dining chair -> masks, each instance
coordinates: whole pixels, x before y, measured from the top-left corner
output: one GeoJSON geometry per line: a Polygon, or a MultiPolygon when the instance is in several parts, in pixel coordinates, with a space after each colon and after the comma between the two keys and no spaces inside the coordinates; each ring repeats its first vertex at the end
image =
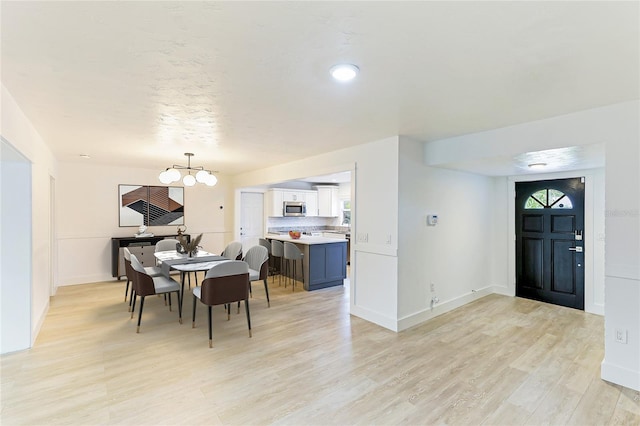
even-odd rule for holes
{"type": "MultiPolygon", "coordinates": [[[[131,257],[132,255],[130,251],[127,247],[123,247],[123,254],[125,266],[125,272],[127,276],[127,281],[125,291],[125,295],[124,299],[126,303],[127,297],[127,293],[129,293],[129,287],[130,283],[133,283],[134,276],[134,272],[131,267],[131,257]]],[[[155,276],[159,276],[163,274],[160,268],[156,266],[151,266],[149,267],[144,267],[145,271],[148,275],[155,276]]],[[[134,286],[132,284],[131,287],[130,300],[129,307],[129,311],[131,308],[131,303],[133,295],[134,290],[134,286]]]]}
{"type": "Polygon", "coordinates": [[[155,246],[155,252],[176,250],[176,244],[177,244],[181,243],[176,239],[165,239],[158,241],[155,246]]]}
{"type": "Polygon", "coordinates": [[[242,243],[235,241],[233,241],[226,246],[224,250],[221,254],[221,256],[227,259],[234,260],[242,260],[242,243]]]}
{"type": "Polygon", "coordinates": [[[283,242],[276,240],[271,240],[271,254],[275,261],[279,263],[277,270],[278,270],[279,280],[279,286],[282,282],[283,268],[284,248],[283,242]]]}
{"type": "Polygon", "coordinates": [[[133,282],[134,288],[133,301],[131,311],[131,318],[133,318],[137,296],[141,297],[139,314],[136,332],[139,333],[145,298],[146,296],[158,294],[167,294],[169,303],[169,309],[171,312],[171,293],[175,292],[178,296],[179,316],[179,322],[182,323],[182,307],[180,290],[180,286],[178,282],[163,275],[153,277],[146,273],[145,269],[133,253],[131,256],[131,266],[135,272],[135,278],[133,282]]]}
{"type": "MultiPolygon", "coordinates": [[[[295,244],[288,242],[284,242],[284,257],[287,261],[287,265],[291,261],[293,262],[293,266],[292,277],[293,280],[292,285],[292,291],[296,290],[295,289],[295,284],[297,280],[296,273],[296,261],[301,261],[302,273],[302,281],[304,286],[304,264],[303,262],[304,254],[295,244]]],[[[286,278],[285,280],[285,288],[286,286],[286,278]]],[[[290,270],[289,268],[286,269],[290,270]]]]}
{"type": "MultiPolygon", "coordinates": [[[[250,282],[261,280],[263,281],[268,305],[270,308],[270,302],[267,282],[268,270],[268,250],[264,247],[259,245],[250,248],[247,252],[243,260],[248,264],[249,268],[250,282]]],[[[249,284],[249,290],[251,294],[251,284],[249,284]]]]}
{"type": "Polygon", "coordinates": [[[208,307],[208,315],[209,347],[212,348],[212,306],[224,304],[228,320],[230,317],[230,307],[232,302],[237,302],[244,301],[249,333],[249,337],[252,337],[248,295],[249,284],[249,267],[247,263],[239,260],[232,260],[219,263],[208,270],[201,285],[193,288],[193,309],[192,328],[195,328],[197,298],[208,307]]]}

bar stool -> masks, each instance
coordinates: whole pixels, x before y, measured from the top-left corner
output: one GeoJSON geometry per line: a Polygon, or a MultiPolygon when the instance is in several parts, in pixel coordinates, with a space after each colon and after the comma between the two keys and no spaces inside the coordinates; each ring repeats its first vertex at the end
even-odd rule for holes
{"type": "MultiPolygon", "coordinates": [[[[292,287],[292,291],[296,290],[295,289],[296,275],[296,261],[298,260],[303,261],[304,254],[302,252],[295,244],[288,242],[284,242],[284,258],[288,261],[293,261],[293,272],[292,276],[293,280],[292,287]]],[[[304,284],[304,265],[302,262],[302,272],[303,286],[304,284]]],[[[286,286],[286,280],[285,282],[285,288],[286,286]]]]}
{"type": "MultiPolygon", "coordinates": [[[[271,240],[271,254],[273,258],[279,260],[278,272],[279,276],[279,285],[281,285],[282,281],[283,268],[284,246],[282,242],[277,240],[271,240]]],[[[285,282],[286,285],[286,279],[285,282]]]]}
{"type": "Polygon", "coordinates": [[[274,269],[275,269],[272,265],[272,257],[271,250],[272,252],[271,244],[269,241],[263,238],[259,238],[259,245],[264,247],[267,248],[268,258],[269,259],[268,266],[268,275],[273,275],[274,273],[274,269]]]}

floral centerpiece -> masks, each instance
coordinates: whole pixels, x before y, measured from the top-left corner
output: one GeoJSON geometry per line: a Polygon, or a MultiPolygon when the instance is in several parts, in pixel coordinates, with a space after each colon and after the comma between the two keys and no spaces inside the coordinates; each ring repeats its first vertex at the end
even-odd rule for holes
{"type": "Polygon", "coordinates": [[[178,242],[179,240],[181,246],[185,253],[187,253],[189,257],[193,257],[197,253],[201,239],[203,234],[199,234],[196,238],[189,241],[183,236],[181,234],[178,238],[178,242]]]}

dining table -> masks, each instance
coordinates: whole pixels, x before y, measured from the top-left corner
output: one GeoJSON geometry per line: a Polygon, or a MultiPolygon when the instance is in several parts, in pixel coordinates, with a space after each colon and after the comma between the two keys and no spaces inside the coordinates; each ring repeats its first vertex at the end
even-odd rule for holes
{"type": "MultiPolygon", "coordinates": [[[[174,250],[154,252],[154,255],[158,262],[162,272],[166,277],[170,277],[171,270],[179,271],[181,275],[181,286],[180,299],[181,307],[184,296],[185,276],[192,271],[196,274],[201,271],[207,271],[217,264],[231,260],[219,255],[203,251],[199,251],[192,256],[174,250]]],[[[196,278],[196,286],[197,284],[197,276],[196,278]]]]}

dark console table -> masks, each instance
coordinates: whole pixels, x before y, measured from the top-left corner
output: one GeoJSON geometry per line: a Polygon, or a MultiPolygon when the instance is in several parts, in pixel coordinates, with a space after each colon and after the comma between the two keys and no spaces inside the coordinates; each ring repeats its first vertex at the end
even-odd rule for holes
{"type": "MultiPolygon", "coordinates": [[[[112,238],[111,258],[111,264],[112,276],[119,280],[126,275],[123,257],[122,250],[125,246],[137,257],[144,266],[151,266],[155,265],[155,258],[153,254],[155,250],[155,244],[159,241],[165,239],[178,239],[178,234],[171,235],[156,235],[152,237],[139,237],[141,238],[132,237],[112,238]]],[[[182,234],[189,242],[190,240],[190,234],[182,234]]]]}

